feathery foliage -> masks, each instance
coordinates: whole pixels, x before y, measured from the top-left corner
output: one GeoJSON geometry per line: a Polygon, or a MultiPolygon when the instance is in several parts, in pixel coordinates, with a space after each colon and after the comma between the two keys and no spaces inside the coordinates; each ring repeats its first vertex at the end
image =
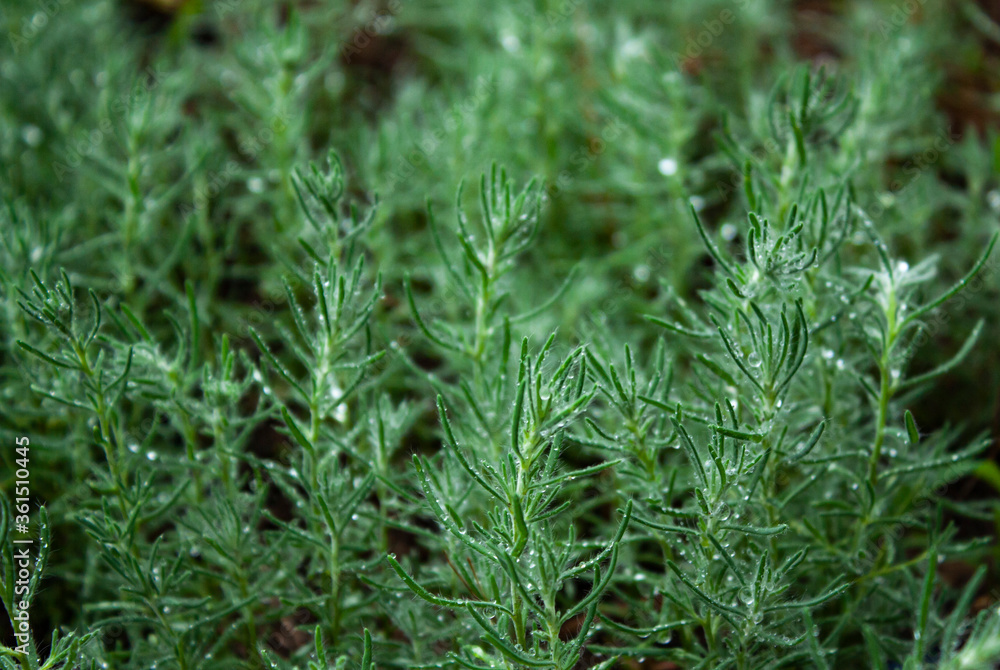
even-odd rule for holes
{"type": "Polygon", "coordinates": [[[984,93],[974,109],[947,106],[956,88],[996,70],[997,23],[975,3],[822,3],[822,14],[774,1],[473,4],[446,2],[101,2],[19,4],[1,10],[0,241],[0,594],[4,608],[0,660],[3,670],[287,668],[600,668],[989,668],[998,662],[997,558],[996,353],[1000,149],[995,101],[984,93]]]}

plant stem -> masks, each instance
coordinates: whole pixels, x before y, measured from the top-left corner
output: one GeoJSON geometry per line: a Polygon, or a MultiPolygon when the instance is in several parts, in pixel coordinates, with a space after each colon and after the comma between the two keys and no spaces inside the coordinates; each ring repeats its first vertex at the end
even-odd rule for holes
{"type": "Polygon", "coordinates": [[[340,549],[339,539],[334,528],[330,530],[332,536],[331,541],[330,570],[331,591],[329,599],[329,603],[331,619],[331,630],[332,638],[336,644],[339,637],[341,610],[339,602],[340,596],[340,586],[341,568],[339,559],[340,549]]]}
{"type": "Polygon", "coordinates": [[[878,404],[878,416],[876,422],[876,432],[868,469],[868,481],[874,489],[878,482],[878,464],[883,446],[888,416],[888,406],[894,391],[892,376],[890,358],[898,334],[896,314],[897,304],[894,287],[890,287],[885,311],[887,322],[885,344],[879,363],[880,385],[878,404]]]}

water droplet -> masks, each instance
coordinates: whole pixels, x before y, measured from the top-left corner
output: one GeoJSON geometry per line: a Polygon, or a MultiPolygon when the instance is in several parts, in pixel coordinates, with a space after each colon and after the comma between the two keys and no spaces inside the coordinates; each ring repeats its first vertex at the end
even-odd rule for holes
{"type": "Polygon", "coordinates": [[[521,42],[517,36],[511,33],[505,33],[501,39],[501,44],[506,51],[513,53],[519,50],[521,46],[521,42]]]}
{"type": "Polygon", "coordinates": [[[678,162],[672,158],[668,157],[660,160],[657,166],[660,173],[664,176],[672,176],[678,172],[678,162]]]}
{"type": "Polygon", "coordinates": [[[636,58],[642,56],[645,52],[645,46],[643,40],[636,38],[628,40],[622,44],[621,51],[622,58],[627,60],[636,58]]]}
{"type": "Polygon", "coordinates": [[[993,190],[988,193],[987,198],[987,202],[990,207],[996,211],[1000,211],[1000,191],[996,190],[993,190]]]}
{"type": "Polygon", "coordinates": [[[157,456],[156,452],[152,451],[148,451],[146,454],[146,458],[151,461],[157,460],[157,456]]]}
{"type": "Polygon", "coordinates": [[[761,366],[762,362],[761,357],[755,352],[751,352],[747,358],[747,363],[752,367],[756,368],[761,366]]]}
{"type": "Polygon", "coordinates": [[[22,138],[30,147],[37,147],[41,142],[43,138],[43,133],[38,127],[32,124],[27,124],[22,130],[22,138]]]}
{"type": "Polygon", "coordinates": [[[736,237],[738,230],[734,224],[730,223],[726,223],[721,226],[720,231],[721,236],[728,241],[732,241],[736,237]]]}

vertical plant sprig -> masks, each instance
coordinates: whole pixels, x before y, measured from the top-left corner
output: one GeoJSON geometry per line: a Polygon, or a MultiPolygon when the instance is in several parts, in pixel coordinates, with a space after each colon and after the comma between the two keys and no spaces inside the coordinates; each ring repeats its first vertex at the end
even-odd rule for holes
{"type": "Polygon", "coordinates": [[[259,332],[251,333],[270,371],[281,386],[264,383],[263,390],[277,406],[288,434],[298,449],[290,455],[290,467],[277,467],[272,463],[263,463],[278,488],[294,503],[295,519],[289,523],[269,514],[269,518],[305,549],[310,558],[308,576],[301,588],[322,577],[323,607],[316,612],[334,641],[339,643],[344,620],[349,576],[364,571],[363,545],[374,537],[373,515],[366,513],[364,522],[358,518],[376,479],[371,464],[354,458],[343,464],[346,455],[358,455],[365,416],[352,417],[348,406],[365,384],[368,369],[385,354],[373,351],[368,325],[381,297],[381,276],[369,279],[364,271],[364,259],[360,256],[350,269],[342,271],[333,257],[314,271],[311,288],[312,303],[307,311],[289,282],[285,287],[293,319],[292,329],[276,323],[280,345],[291,354],[290,362],[283,362],[259,332]],[[304,407],[306,420],[295,418],[304,407]]]}
{"type": "Polygon", "coordinates": [[[37,393],[54,402],[92,414],[98,420],[93,438],[103,451],[108,466],[112,490],[120,490],[125,484],[120,465],[123,453],[122,437],[125,432],[120,404],[126,392],[133,358],[133,349],[114,348],[108,341],[98,337],[102,324],[103,307],[95,292],[89,291],[89,302],[83,307],[77,305],[74,287],[64,271],[59,280],[49,287],[32,271],[33,288],[31,294],[19,291],[21,299],[18,303],[26,315],[43,326],[58,348],[52,354],[19,339],[18,345],[23,351],[51,366],[55,374],[52,389],[34,388],[37,393]]]}
{"type": "MultiPolygon", "coordinates": [[[[696,226],[718,268],[715,289],[703,293],[708,315],[702,316],[678,302],[685,323],[650,316],[646,318],[675,335],[701,343],[712,342],[714,351],[704,348],[693,356],[696,385],[691,385],[691,397],[684,403],[683,414],[714,430],[713,440],[721,452],[725,439],[746,440],[754,447],[749,456],[760,459],[757,477],[745,496],[748,502],[759,482],[766,497],[774,494],[774,478],[779,468],[779,456],[790,456],[787,444],[801,440],[812,448],[822,432],[822,416],[804,416],[805,421],[820,422],[818,426],[802,426],[803,416],[789,397],[807,359],[813,326],[805,310],[818,311],[822,301],[812,293],[809,273],[821,256],[819,242],[810,243],[805,222],[799,221],[795,205],[778,231],[767,221],[750,212],[744,262],[726,257],[711,239],[696,212],[692,211],[696,226]]],[[[684,435],[679,407],[675,426],[682,439],[684,435]]],[[[793,458],[800,459],[808,453],[800,450],[793,458]]]]}
{"type": "Polygon", "coordinates": [[[414,499],[406,490],[413,485],[408,472],[400,470],[395,463],[395,458],[405,443],[406,436],[417,421],[416,407],[409,403],[401,403],[394,408],[386,397],[377,395],[378,391],[370,391],[368,397],[367,436],[359,435],[359,443],[355,449],[347,449],[354,459],[369,468],[375,478],[374,487],[379,504],[379,510],[377,515],[379,551],[384,554],[389,550],[390,533],[393,528],[415,529],[404,520],[410,515],[414,499]]]}
{"type": "MultiPolygon", "coordinates": [[[[781,220],[788,216],[793,205],[801,201],[801,191],[809,186],[812,179],[825,178],[824,171],[834,158],[832,148],[835,141],[854,120],[860,107],[860,99],[849,82],[822,67],[814,71],[809,65],[800,65],[779,77],[768,96],[765,109],[750,120],[755,126],[751,132],[764,147],[764,152],[743,145],[727,126],[720,139],[721,148],[743,173],[744,190],[749,197],[749,209],[781,220]]],[[[812,181],[813,189],[818,181],[812,181]]]]}
{"type": "MultiPolygon", "coordinates": [[[[816,607],[844,592],[843,576],[833,580],[815,597],[787,601],[781,596],[798,577],[796,569],[806,554],[787,556],[778,541],[790,526],[782,522],[777,497],[779,462],[803,458],[821,438],[825,424],[806,428],[789,396],[808,353],[809,324],[800,299],[788,304],[819,252],[802,243],[803,228],[792,221],[786,250],[781,241],[771,242],[768,225],[751,215],[747,262],[726,258],[710,238],[694,212],[695,223],[717,265],[716,286],[702,295],[708,314],[703,317],[680,301],[677,306],[685,322],[647,317],[673,336],[695,342],[690,382],[678,390],[674,402],[636,391],[634,364],[627,354],[625,382],[610,368],[598,378],[606,395],[643,405],[671,423],[672,432],[664,443],[676,445],[685,455],[683,468],[671,458],[653,462],[660,481],[667,483],[661,499],[648,494],[636,523],[646,528],[648,540],[660,547],[666,570],[654,583],[657,592],[669,597],[658,616],[636,628],[609,620],[609,625],[633,640],[651,638],[665,644],[678,629],[684,637],[685,652],[653,649],[643,641],[635,653],[654,653],[679,661],[717,663],[728,657],[736,668],[751,667],[762,646],[794,647],[796,638],[774,638],[758,625],[766,618],[782,617],[785,610],[816,607]],[[809,436],[794,455],[786,443],[809,436]],[[700,628],[704,646],[690,630],[693,624],[700,628]],[[674,504],[679,496],[686,504],[674,504]]],[[[623,413],[616,425],[628,429],[628,415],[623,413]]],[[[646,374],[656,379],[658,367],[646,374]]]]}
{"type": "Polygon", "coordinates": [[[111,240],[119,246],[112,250],[115,262],[100,266],[85,265],[79,270],[89,286],[102,287],[124,295],[139,293],[133,305],[141,317],[155,294],[150,289],[169,292],[174,290],[165,280],[183,261],[189,232],[187,220],[166,250],[159,246],[166,225],[204,154],[185,154],[185,127],[181,100],[186,93],[183,82],[167,73],[166,61],[158,61],[139,74],[135,63],[115,63],[115,68],[121,68],[112,78],[123,82],[130,90],[127,96],[117,95],[117,86],[109,86],[101,92],[97,106],[102,111],[92,135],[100,138],[90,149],[81,168],[80,182],[113,202],[118,215],[109,218],[117,228],[111,233],[86,240],[80,251],[106,251],[102,247],[111,240]]]}
{"type": "Polygon", "coordinates": [[[8,498],[4,495],[0,500],[0,579],[0,600],[3,604],[11,631],[15,633],[16,644],[13,649],[0,644],[0,662],[5,670],[53,670],[60,668],[71,670],[82,667],[81,650],[95,637],[96,632],[79,635],[72,632],[63,636],[57,632],[53,634],[48,657],[43,662],[38,653],[38,644],[30,625],[30,611],[45,572],[51,547],[51,526],[46,508],[42,505],[38,510],[38,543],[30,548],[35,560],[27,562],[15,553],[15,548],[23,545],[15,545],[13,527],[14,514],[8,498]],[[31,576],[25,581],[24,574],[26,568],[31,576]],[[18,647],[27,649],[27,653],[20,651],[18,647]]]}
{"type": "MultiPolygon", "coordinates": [[[[880,460],[885,443],[891,403],[898,392],[921,387],[957,367],[973,348],[982,328],[982,321],[974,328],[956,354],[949,360],[933,369],[907,378],[904,368],[912,357],[916,347],[923,343],[922,332],[927,326],[925,321],[941,306],[967,286],[985,266],[1000,234],[993,234],[984,252],[969,272],[950,288],[926,302],[917,302],[914,298],[915,290],[934,276],[933,257],[911,267],[904,261],[892,261],[883,242],[872,233],[882,268],[874,276],[873,290],[865,297],[876,317],[869,326],[859,333],[876,360],[877,384],[867,384],[866,389],[878,406],[874,438],[870,453],[867,477],[872,488],[878,484],[880,460]]],[[[913,421],[912,416],[907,419],[907,431],[913,421]]]]}
{"type": "Polygon", "coordinates": [[[202,413],[200,421],[204,431],[210,434],[220,463],[219,468],[224,487],[231,491],[239,484],[237,468],[238,459],[252,432],[267,416],[260,403],[248,412],[240,412],[239,403],[246,398],[256,381],[255,375],[259,373],[245,352],[232,349],[228,335],[222,335],[217,357],[213,364],[204,366],[201,381],[204,404],[198,408],[202,413]]]}
{"type": "MultiPolygon", "coordinates": [[[[65,273],[51,289],[36,276],[33,295],[22,294],[21,306],[27,315],[54,331],[59,348],[50,353],[21,341],[20,348],[62,372],[48,387],[36,389],[44,398],[92,415],[95,442],[104,450],[106,468],[96,467],[86,485],[106,496],[99,504],[82,505],[74,510],[78,524],[97,544],[102,577],[126,590],[130,616],[112,616],[94,623],[95,630],[107,626],[129,627],[133,632],[151,625],[163,635],[171,661],[184,668],[201,667],[198,658],[216,645],[228,643],[229,636],[208,640],[206,626],[248,605],[254,598],[245,596],[234,609],[227,603],[212,606],[190,586],[186,550],[169,562],[159,553],[161,546],[176,548],[176,537],[164,533],[152,544],[147,535],[152,525],[166,515],[180,512],[189,482],[186,476],[178,476],[178,485],[164,484],[162,478],[169,473],[194,475],[197,500],[201,495],[201,476],[205,465],[193,458],[193,437],[183,427],[197,426],[214,411],[195,401],[198,322],[192,299],[189,303],[190,324],[182,327],[171,315],[180,343],[173,355],[163,353],[144,324],[125,306],[120,317],[105,308],[92,290],[89,303],[78,304],[69,278],[65,273]],[[179,462],[150,443],[169,434],[158,428],[159,414],[147,422],[156,407],[173,416],[181,442],[187,445],[188,458],[179,462]],[[103,316],[118,330],[118,336],[102,332],[103,316]]],[[[231,375],[235,359],[230,351],[223,351],[222,364],[231,375]]],[[[223,389],[241,395],[246,383],[223,389]]],[[[215,448],[221,453],[237,445],[216,443],[215,448]]],[[[214,393],[210,385],[200,389],[211,400],[214,393]]],[[[93,611],[104,611],[102,604],[96,602],[93,611]]],[[[231,416],[237,425],[245,420],[231,416]]]]}
{"type": "Polygon", "coordinates": [[[232,59],[216,73],[222,86],[233,89],[239,110],[237,126],[242,134],[240,152],[255,162],[253,179],[272,187],[264,199],[271,207],[270,223],[261,230],[275,239],[274,257],[281,259],[294,248],[294,236],[301,231],[301,219],[293,180],[297,162],[304,158],[304,146],[300,141],[308,129],[310,106],[306,103],[318,77],[329,68],[328,55],[333,43],[324,42],[324,47],[315,53],[308,27],[299,10],[290,10],[283,19],[276,8],[263,5],[239,28],[256,39],[238,41],[232,59]],[[306,62],[312,55],[314,62],[306,62]]]}
{"type": "MultiPolygon", "coordinates": [[[[832,209],[822,188],[803,191],[781,211],[777,223],[750,211],[743,258],[732,258],[713,240],[695,212],[696,225],[716,268],[715,286],[702,294],[706,317],[678,302],[679,320],[649,317],[674,337],[692,342],[694,378],[674,406],[655,399],[645,401],[671,416],[676,438],[688,456],[689,468],[673,480],[662,505],[648,499],[648,511],[636,517],[664,549],[668,572],[687,587],[691,601],[670,598],[672,605],[641,629],[617,628],[630,635],[683,631],[689,644],[686,621],[699,621],[708,644],[700,658],[723,658],[732,653],[736,667],[750,667],[768,633],[757,631],[759,621],[802,607],[807,625],[800,635],[767,641],[785,644],[817,634],[823,636],[806,654],[822,667],[849,625],[847,616],[864,602],[883,603],[890,590],[871,581],[890,575],[901,581],[931,557],[963,550],[945,533],[915,559],[898,562],[886,544],[886,524],[901,523],[934,532],[936,522],[924,512],[897,522],[922,494],[965,471],[984,443],[977,441],[965,450],[947,455],[948,438],[934,439],[932,454],[912,451],[921,438],[909,411],[898,433],[908,436],[910,457],[886,470],[891,483],[879,486],[880,452],[896,391],[914,388],[955,368],[972,347],[979,330],[975,329],[952,361],[910,380],[899,370],[911,356],[922,319],[973,280],[995,244],[955,286],[926,303],[912,303],[916,287],[932,278],[932,259],[913,268],[891,261],[886,247],[872,231],[870,249],[880,269],[845,268],[842,248],[855,218],[850,190],[838,189],[832,209]],[[857,413],[860,403],[824,404],[822,413],[808,398],[815,369],[827,370],[826,360],[838,355],[861,367],[866,356],[875,357],[878,386],[861,374],[853,377],[854,394],[871,399],[875,409],[875,446],[857,440],[865,421],[857,413]],[[800,581],[816,561],[837,566],[825,582],[810,583],[811,595],[792,599],[782,597],[788,583],[800,581]],[[827,491],[847,490],[859,509],[834,500],[802,500],[827,471],[827,491]],[[851,431],[851,444],[829,454],[823,438],[830,423],[851,431]],[[810,616],[837,596],[848,599],[847,611],[838,617],[810,616]],[[710,434],[701,447],[682,420],[706,426],[710,434]],[[824,545],[807,554],[790,549],[821,538],[824,545]],[[793,514],[802,502],[820,514],[820,519],[793,514]],[[674,507],[670,500],[681,494],[691,498],[694,505],[674,507]],[[923,476],[950,463],[950,472],[923,476]],[[717,354],[703,346],[714,340],[717,354]],[[733,443],[732,456],[727,456],[726,441],[733,443]],[[816,356],[816,340],[826,347],[816,356]]],[[[916,624],[914,658],[922,658],[926,645],[926,614],[916,624]]],[[[748,182],[747,197],[752,206],[762,203],[753,180],[748,182]]],[[[927,609],[934,578],[930,569],[922,599],[927,609]]],[[[613,377],[606,374],[607,393],[621,392],[613,377]]]]}
{"type": "Polygon", "coordinates": [[[381,297],[381,274],[376,274],[371,285],[366,287],[365,259],[359,256],[353,264],[341,266],[333,255],[325,261],[317,264],[309,281],[304,283],[310,291],[315,310],[314,322],[310,323],[292,283],[284,282],[285,293],[293,318],[294,329],[277,326],[285,344],[294,352],[299,364],[313,371],[308,392],[300,386],[270,352],[257,332],[252,333],[254,339],[275,370],[290,386],[309,409],[310,438],[316,439],[319,424],[337,415],[342,417],[343,404],[360,382],[359,376],[346,388],[339,388],[341,381],[336,371],[353,367],[362,369],[376,362],[382,354],[378,353],[359,361],[350,361],[341,366],[357,346],[356,336],[364,334],[366,347],[371,345],[367,325],[381,297]],[[357,298],[363,289],[369,294],[363,301],[357,298]]]}
{"type": "Polygon", "coordinates": [[[549,667],[569,670],[577,661],[595,620],[597,603],[610,581],[631,513],[632,502],[627,503],[615,537],[602,540],[603,549],[585,560],[574,528],[563,521],[572,501],[557,502],[575,488],[574,481],[587,480],[618,463],[612,460],[569,472],[559,472],[563,432],[592,398],[595,391],[584,391],[581,348],[571,352],[552,373],[545,372],[545,360],[555,340],[551,337],[532,361],[526,340],[522,343],[516,401],[509,428],[509,441],[496,466],[482,459],[457,439],[442,399],[438,398],[446,451],[433,458],[437,463],[415,456],[414,463],[427,505],[448,535],[449,566],[457,577],[460,594],[438,596],[414,580],[392,554],[387,560],[409,589],[433,605],[451,610],[461,618],[470,617],[490,653],[475,645],[465,645],[450,657],[462,667],[549,667]],[[442,467],[463,473],[486,505],[471,518],[465,487],[444,486],[442,467]],[[593,576],[589,593],[564,600],[563,593],[569,583],[591,572],[593,576]],[[579,631],[568,641],[562,639],[565,624],[581,614],[585,617],[579,631]],[[556,540],[556,528],[564,535],[556,540]]]}
{"type": "Polygon", "coordinates": [[[3,300],[3,308],[8,326],[5,330],[3,346],[11,352],[16,348],[15,339],[25,337],[22,319],[23,311],[17,305],[18,287],[28,285],[31,281],[30,272],[33,268],[38,275],[47,276],[54,270],[66,233],[67,224],[65,217],[55,217],[38,220],[28,208],[5,193],[0,204],[0,282],[0,296],[3,300]]]}
{"type": "Polygon", "coordinates": [[[326,169],[321,169],[315,162],[310,162],[306,170],[295,168],[291,181],[301,210],[310,226],[299,238],[299,244],[316,263],[324,263],[323,258],[351,259],[357,256],[358,246],[373,225],[378,208],[377,200],[364,214],[355,203],[350,204],[345,221],[342,201],[347,187],[344,166],[338,154],[331,149],[326,157],[326,169]]]}
{"type": "Polygon", "coordinates": [[[457,215],[455,233],[461,251],[458,264],[452,260],[446,248],[432,210],[428,214],[435,244],[448,275],[450,286],[474,314],[471,324],[439,330],[429,328],[417,310],[410,281],[406,281],[407,296],[417,324],[430,341],[442,349],[457,353],[471,361],[480,374],[486,362],[487,342],[497,333],[502,322],[499,306],[510,296],[498,285],[501,278],[512,269],[514,259],[530,247],[538,231],[541,194],[536,182],[532,180],[516,195],[505,171],[494,165],[488,177],[483,174],[480,184],[480,231],[478,237],[472,230],[462,202],[463,188],[459,188],[456,204],[457,215]]]}
{"type": "MultiPolygon", "coordinates": [[[[214,358],[205,357],[201,349],[202,326],[194,286],[189,283],[186,287],[186,322],[168,313],[165,317],[175,331],[177,346],[168,353],[138,318],[129,311],[118,324],[133,348],[136,373],[132,382],[138,396],[157,410],[159,417],[166,417],[182,439],[187,466],[194,482],[194,500],[199,503],[206,493],[205,469],[219,476],[226,491],[232,496],[239,487],[235,467],[241,450],[253,429],[268,417],[266,409],[259,401],[252,409],[241,408],[260,374],[246,352],[233,350],[228,335],[223,335],[216,344],[218,350],[214,358]],[[201,444],[206,437],[211,439],[211,449],[203,450],[201,444]],[[206,459],[214,456],[214,462],[206,467],[206,459]]],[[[126,448],[136,453],[142,435],[134,436],[126,448]]]]}
{"type": "Polygon", "coordinates": [[[448,358],[460,377],[456,384],[443,384],[435,375],[429,379],[436,392],[445,395],[451,403],[463,403],[477,419],[465,428],[476,431],[492,445],[495,457],[499,452],[506,408],[514,399],[507,397],[511,342],[516,336],[516,326],[543,313],[562,296],[570,284],[571,277],[544,303],[519,313],[512,304],[517,297],[510,292],[516,280],[513,271],[537,237],[543,198],[539,184],[532,180],[518,192],[505,171],[494,164],[489,174],[480,179],[478,231],[474,230],[464,209],[463,188],[459,188],[456,204],[456,224],[453,231],[459,246],[458,260],[453,259],[433,212],[429,208],[429,220],[432,237],[447,276],[445,294],[449,300],[444,306],[448,312],[472,316],[449,321],[440,318],[433,325],[427,322],[418,308],[410,277],[404,279],[408,303],[416,325],[438,352],[448,358]]]}
{"type": "Polygon", "coordinates": [[[592,346],[585,349],[589,365],[586,370],[594,380],[603,400],[613,412],[605,428],[595,420],[603,418],[603,413],[585,419],[585,434],[573,436],[575,441],[603,450],[632,455],[640,469],[632,474],[624,463],[617,469],[620,473],[653,482],[663,471],[658,465],[664,449],[668,447],[672,437],[667,431],[670,425],[663,413],[657,409],[668,405],[674,377],[674,361],[668,362],[665,340],[659,339],[650,362],[651,369],[648,380],[644,383],[637,378],[637,366],[630,345],[624,346],[624,365],[620,374],[616,365],[595,352],[592,346]],[[609,433],[607,427],[626,429],[621,433],[609,433]]]}
{"type": "Polygon", "coordinates": [[[349,272],[341,270],[332,258],[324,265],[315,268],[311,288],[315,314],[311,322],[290,284],[286,282],[285,289],[293,317],[293,330],[276,324],[282,343],[294,354],[296,367],[307,371],[304,382],[278,358],[255,329],[252,336],[271,370],[287,385],[291,401],[282,404],[281,413],[287,425],[308,456],[306,475],[315,483],[318,460],[322,457],[315,446],[327,436],[331,424],[350,425],[347,403],[361,386],[368,368],[384,356],[384,352],[371,352],[371,336],[366,327],[381,297],[381,276],[377,275],[367,297],[363,301],[358,299],[364,280],[364,258],[359,258],[349,272]],[[307,408],[306,430],[300,431],[289,408],[297,405],[307,408]],[[364,342],[358,343],[358,335],[364,335],[364,342]]]}
{"type": "Polygon", "coordinates": [[[305,575],[294,588],[300,595],[318,589],[322,594],[311,607],[334,643],[341,644],[343,630],[355,622],[348,618],[356,612],[359,597],[357,577],[370,571],[374,560],[368,557],[379,528],[378,515],[370,506],[369,499],[375,480],[374,474],[359,475],[360,468],[342,467],[336,458],[326,458],[320,462],[315,482],[306,480],[295,466],[283,470],[271,464],[265,464],[275,485],[293,505],[295,512],[293,521],[284,521],[270,512],[266,513],[267,518],[280,529],[281,536],[305,553],[308,558],[305,575]]]}
{"type": "Polygon", "coordinates": [[[168,662],[184,670],[203,668],[216,652],[231,642],[238,626],[232,626],[221,636],[214,631],[214,626],[251,605],[257,599],[256,595],[230,601],[216,601],[209,595],[201,595],[191,589],[194,570],[187,552],[177,551],[171,556],[166,546],[175,545],[173,537],[162,535],[153,542],[135,534],[136,527],[159,518],[174,507],[184,487],[177,489],[165,502],[152,501],[153,478],[146,478],[135,486],[129,498],[133,501],[132,518],[117,522],[106,505],[101,512],[86,512],[79,515],[79,523],[100,548],[100,559],[120,581],[120,588],[128,604],[122,608],[121,602],[94,602],[92,612],[111,612],[110,616],[96,620],[92,625],[97,631],[108,627],[121,627],[142,639],[139,631],[152,628],[161,637],[140,641],[135,651],[135,657],[156,663],[168,662]]]}

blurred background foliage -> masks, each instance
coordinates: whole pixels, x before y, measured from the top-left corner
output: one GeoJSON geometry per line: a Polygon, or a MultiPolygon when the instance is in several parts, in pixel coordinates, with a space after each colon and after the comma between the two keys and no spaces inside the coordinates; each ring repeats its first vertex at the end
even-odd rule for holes
{"type": "MultiPolygon", "coordinates": [[[[346,157],[353,192],[366,201],[380,200],[377,246],[390,260],[420,257],[425,203],[451,209],[455,184],[497,161],[518,177],[541,176],[549,185],[542,269],[560,273],[587,253],[597,258],[593,278],[619,273],[643,260],[616,255],[616,250],[670,245],[670,277],[683,280],[699,254],[685,227],[674,224],[691,196],[719,222],[739,209],[721,188],[737,167],[719,149],[718,137],[728,116],[736,137],[766,160],[778,160],[759,145],[766,128],[740,128],[740,119],[758,119],[777,75],[805,58],[848,77],[863,100],[858,119],[842,142],[840,171],[855,174],[857,191],[885,207],[883,226],[906,233],[910,245],[963,243],[963,231],[994,211],[995,48],[983,10],[931,3],[625,2],[606,7],[580,2],[517,2],[486,8],[448,3],[263,3],[233,2],[10,3],[4,10],[3,156],[8,190],[21,196],[32,215],[68,230],[64,248],[86,240],[89,246],[73,252],[81,264],[118,237],[110,226],[128,226],[129,260],[111,264],[99,281],[139,293],[151,304],[189,279],[248,294],[270,278],[243,276],[257,257],[288,253],[279,233],[292,238],[301,224],[289,183],[292,168],[334,147],[346,157]],[[144,246],[158,253],[166,235],[189,253],[142,264],[144,246]],[[165,281],[151,281],[125,263],[155,266],[165,281]],[[942,136],[949,148],[934,160],[919,158],[942,136]]],[[[567,309],[582,309],[602,288],[583,285],[567,309]]],[[[941,254],[961,267],[970,254],[941,254]]]]}
{"type": "MultiPolygon", "coordinates": [[[[742,214],[740,173],[745,157],[778,167],[783,157],[768,144],[764,110],[773,84],[796,62],[819,64],[847,80],[862,100],[855,120],[830,156],[837,173],[851,177],[859,202],[878,215],[878,225],[905,255],[941,254],[944,281],[968,266],[1000,207],[997,130],[998,54],[996,8],[989,3],[720,1],[652,3],[626,0],[609,5],[570,0],[522,1],[484,6],[446,2],[258,2],[247,0],[76,2],[12,2],[4,6],[0,144],[9,234],[21,219],[45,223],[47,237],[8,250],[3,271],[22,280],[30,264],[42,275],[64,266],[102,294],[119,296],[150,322],[193,281],[208,317],[228,332],[239,332],[255,305],[277,295],[278,277],[304,258],[295,241],[303,225],[291,183],[293,169],[336,148],[345,161],[351,195],[362,204],[380,202],[369,243],[387,273],[388,306],[398,305],[399,267],[428,276],[442,271],[428,262],[427,201],[445,218],[454,216],[454,187],[497,161],[519,180],[538,175],[546,182],[543,235],[529,262],[540,286],[556,285],[575,264],[587,267],[551,320],[573,324],[580,315],[604,312],[613,331],[640,328],[632,301],[652,313],[663,298],[658,279],[693,293],[704,256],[685,220],[689,200],[714,227],[742,214]],[[742,149],[742,156],[727,149],[726,135],[742,149]]],[[[940,385],[924,408],[940,417],[963,415],[971,425],[1000,427],[1000,373],[995,352],[984,346],[953,382],[982,392],[965,398],[940,385]]],[[[987,341],[998,341],[995,283],[987,281],[968,313],[988,313],[987,341]]],[[[20,328],[16,311],[7,311],[7,344],[20,328]]]]}

